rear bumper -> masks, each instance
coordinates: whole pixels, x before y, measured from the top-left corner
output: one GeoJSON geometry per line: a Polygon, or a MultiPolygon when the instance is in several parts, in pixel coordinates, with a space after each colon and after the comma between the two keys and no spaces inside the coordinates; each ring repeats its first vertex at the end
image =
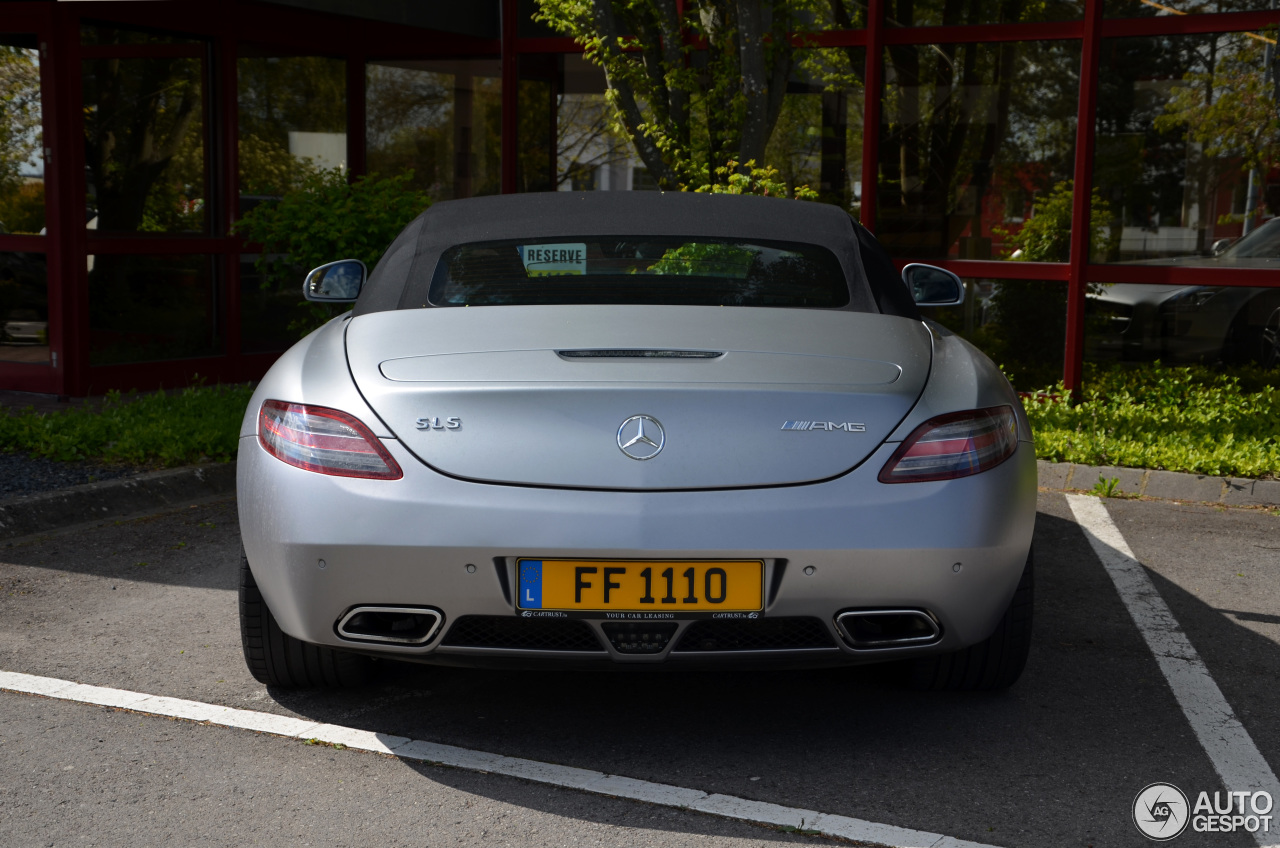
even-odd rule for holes
{"type": "Polygon", "coordinates": [[[597,492],[478,484],[441,476],[417,461],[394,439],[383,442],[405,471],[403,480],[385,481],[330,477],[293,468],[264,453],[254,436],[241,439],[238,472],[240,526],[248,559],[267,603],[285,632],[304,641],[407,659],[454,663],[599,660],[637,663],[762,660],[853,663],[962,648],[988,637],[1011,598],[1030,547],[1036,503],[1036,469],[1033,446],[1023,442],[1010,460],[980,475],[948,482],[884,485],[875,477],[897,445],[884,445],[856,470],[826,483],[778,488],[688,492],[597,492]],[[683,620],[666,650],[650,655],[619,654],[604,637],[597,619],[586,622],[600,641],[596,652],[449,646],[451,628],[464,616],[514,617],[514,563],[516,558],[666,558],[765,559],[766,619],[807,617],[819,620],[829,633],[831,648],[674,652],[690,623],[683,620]],[[353,606],[430,606],[446,619],[438,634],[423,646],[373,646],[340,639],[334,626],[353,606]],[[849,609],[925,609],[940,625],[941,637],[930,645],[867,650],[849,646],[836,626],[835,615],[849,609]]]}

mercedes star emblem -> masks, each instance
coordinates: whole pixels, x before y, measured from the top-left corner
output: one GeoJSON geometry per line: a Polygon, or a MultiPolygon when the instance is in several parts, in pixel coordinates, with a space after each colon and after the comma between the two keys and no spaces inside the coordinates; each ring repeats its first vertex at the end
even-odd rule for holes
{"type": "Polygon", "coordinates": [[[661,423],[649,415],[634,415],[623,421],[617,432],[617,443],[622,452],[631,459],[642,461],[652,459],[660,453],[665,443],[665,433],[661,423]]]}

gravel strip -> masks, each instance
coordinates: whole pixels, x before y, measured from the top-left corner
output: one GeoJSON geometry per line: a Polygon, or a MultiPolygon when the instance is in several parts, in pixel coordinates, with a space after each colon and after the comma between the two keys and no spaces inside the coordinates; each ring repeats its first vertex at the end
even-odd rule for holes
{"type": "Polygon", "coordinates": [[[113,479],[141,473],[147,469],[128,466],[105,466],[84,462],[61,462],[19,453],[0,453],[0,500],[54,490],[86,483],[113,479]]]}

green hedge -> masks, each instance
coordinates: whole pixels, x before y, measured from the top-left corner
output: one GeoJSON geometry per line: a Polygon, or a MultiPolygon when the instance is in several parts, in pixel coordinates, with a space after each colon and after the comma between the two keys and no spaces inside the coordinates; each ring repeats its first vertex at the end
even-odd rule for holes
{"type": "Polygon", "coordinates": [[[249,385],[222,385],[209,387],[195,386],[173,394],[157,393],[137,396],[110,392],[100,407],[80,406],[50,414],[39,414],[29,407],[16,415],[0,415],[0,444],[8,451],[20,451],[59,461],[86,460],[106,464],[124,464],[153,467],[173,467],[206,461],[225,462],[235,459],[239,426],[253,390],[249,385]]]}
{"type": "MultiPolygon", "coordinates": [[[[1280,477],[1280,392],[1272,384],[1276,375],[1249,368],[1223,372],[1201,367],[1168,367],[1157,364],[1131,368],[1089,369],[1081,402],[1072,406],[1062,386],[1023,400],[1036,435],[1038,456],[1048,460],[1184,471],[1219,476],[1280,477]]],[[[17,415],[0,416],[0,444],[8,451],[22,451],[53,459],[168,467],[207,461],[229,461],[235,457],[238,427],[252,391],[248,385],[193,387],[174,394],[108,395],[101,408],[79,407],[54,414],[39,414],[29,409],[17,415]]]]}
{"type": "Polygon", "coordinates": [[[1071,405],[1061,384],[1047,395],[1023,399],[1036,439],[1038,457],[1048,460],[1181,471],[1217,476],[1272,477],[1280,475],[1280,392],[1272,384],[1277,376],[1252,367],[1220,371],[1202,367],[1170,367],[1157,364],[1129,368],[1091,369],[1086,373],[1081,403],[1071,405]]]}

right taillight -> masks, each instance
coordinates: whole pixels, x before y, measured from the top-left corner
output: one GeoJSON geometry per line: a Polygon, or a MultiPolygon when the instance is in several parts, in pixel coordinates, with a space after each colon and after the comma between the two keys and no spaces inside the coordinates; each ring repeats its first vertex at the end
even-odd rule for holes
{"type": "Polygon", "coordinates": [[[364,424],[347,413],[326,407],[267,400],[262,405],[259,417],[259,439],[263,448],[278,459],[293,466],[318,473],[337,476],[390,480],[400,479],[404,473],[389,452],[364,424]]]}
{"type": "Polygon", "coordinates": [[[996,466],[1013,454],[1017,446],[1017,419],[1011,407],[1002,406],[947,414],[933,418],[916,428],[892,456],[878,476],[881,483],[897,483],[948,480],[976,474],[996,466]]]}

